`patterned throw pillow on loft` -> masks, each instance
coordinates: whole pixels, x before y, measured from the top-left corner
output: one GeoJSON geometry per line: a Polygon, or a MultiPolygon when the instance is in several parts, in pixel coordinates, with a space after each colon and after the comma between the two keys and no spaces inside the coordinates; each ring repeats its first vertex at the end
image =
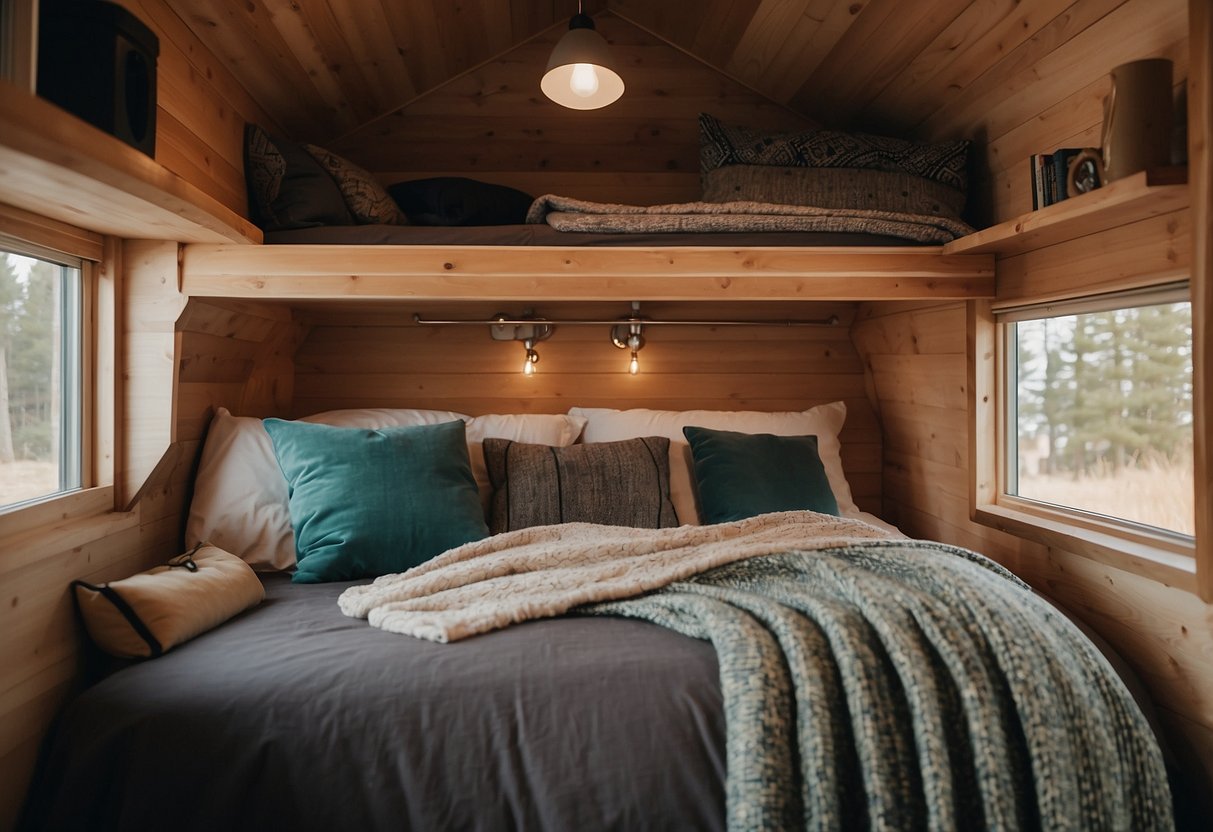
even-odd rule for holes
{"type": "Polygon", "coordinates": [[[895,138],[821,129],[784,133],[768,133],[725,124],[705,112],[699,116],[701,170],[704,174],[727,165],[752,165],[792,167],[849,168],[902,172],[939,182],[963,193],[967,186],[967,158],[970,142],[966,140],[921,144],[895,138]]]}
{"type": "Polygon", "coordinates": [[[335,153],[315,145],[305,144],[304,148],[335,180],[354,219],[361,224],[409,225],[408,219],[385,189],[370,173],[335,153]]]}

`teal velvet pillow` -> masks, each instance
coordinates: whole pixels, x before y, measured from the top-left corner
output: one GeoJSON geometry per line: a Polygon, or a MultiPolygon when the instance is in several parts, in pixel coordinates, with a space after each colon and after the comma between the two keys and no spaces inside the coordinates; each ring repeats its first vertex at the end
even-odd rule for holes
{"type": "Polygon", "coordinates": [[[743,519],[765,513],[806,509],[838,516],[839,509],[819,456],[816,436],[777,436],[769,434],[749,434],[689,426],[682,429],[690,445],[702,519],[706,525],[743,519]]]}
{"type": "Polygon", "coordinates": [[[288,485],[289,511],[295,535],[298,567],[292,581],[306,583],[359,579],[404,571],[450,548],[485,537],[488,533],[468,457],[464,422],[376,429],[334,427],[322,424],[266,419],[264,423],[288,485]]]}

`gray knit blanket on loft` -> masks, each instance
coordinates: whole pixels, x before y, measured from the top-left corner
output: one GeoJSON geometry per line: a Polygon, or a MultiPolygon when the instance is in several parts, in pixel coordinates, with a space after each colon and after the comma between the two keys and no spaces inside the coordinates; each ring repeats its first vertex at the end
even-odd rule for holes
{"type": "Polygon", "coordinates": [[[922,541],[879,541],[825,550],[762,556],[720,567],[641,597],[578,608],[580,613],[640,618],[713,643],[718,654],[727,728],[727,822],[730,830],[821,829],[1019,829],[1162,830],[1174,828],[1162,755],[1141,712],[1100,653],[1069,622],[1003,568],[966,550],[922,541]]]}
{"type": "Polygon", "coordinates": [[[695,202],[646,206],[594,202],[548,194],[537,198],[529,209],[526,222],[533,224],[545,223],[559,231],[602,233],[773,232],[852,232],[892,236],[922,243],[942,244],[973,232],[972,228],[960,221],[945,217],[866,209],[848,209],[742,201],[721,203],[695,202]]]}

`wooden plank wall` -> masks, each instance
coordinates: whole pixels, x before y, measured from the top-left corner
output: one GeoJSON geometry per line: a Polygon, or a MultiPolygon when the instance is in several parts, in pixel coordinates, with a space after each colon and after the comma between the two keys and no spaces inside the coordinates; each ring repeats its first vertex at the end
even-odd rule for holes
{"type": "MultiPolygon", "coordinates": [[[[1108,640],[1135,667],[1156,700],[1172,745],[1207,794],[1213,782],[1213,609],[1193,595],[1064,551],[1030,542],[969,522],[968,490],[971,471],[967,441],[966,312],[964,304],[863,303],[851,334],[866,365],[884,433],[884,514],[910,534],[959,544],[990,554],[1069,607],[1108,640]]],[[[1078,2],[1032,36],[990,55],[985,73],[954,94],[925,122],[925,134],[939,137],[972,133],[987,136],[986,179],[994,219],[1002,219],[1029,210],[1027,156],[1061,146],[1097,144],[1108,71],[1120,63],[1142,57],[1165,56],[1176,61],[1175,81],[1185,79],[1188,53],[1186,3],[1130,1],[1105,3],[1078,2]]],[[[1056,297],[1074,292],[1099,291],[1184,275],[1189,267],[1192,245],[1190,216],[1183,210],[997,261],[999,298],[1056,297]]]]}
{"type": "MultiPolygon", "coordinates": [[[[876,100],[871,115],[895,125],[926,115],[914,130],[922,137],[932,139],[969,137],[976,140],[978,154],[973,196],[981,223],[1001,222],[1031,209],[1029,156],[1063,147],[1099,146],[1103,100],[1110,90],[1109,71],[1119,64],[1147,57],[1166,57],[1174,62],[1173,80],[1181,114],[1188,59],[1187,3],[1183,0],[1079,0],[1070,4],[1029,0],[1022,3],[1000,3],[1004,12],[968,21],[978,29],[952,33],[952,39],[963,38],[961,48],[942,54],[936,49],[924,53],[919,72],[928,71],[936,60],[943,66],[932,80],[926,78],[900,102],[890,97],[876,100]],[[938,83],[960,71],[964,80],[949,88],[938,83]],[[915,116],[913,106],[923,107],[915,116]]],[[[1178,134],[1176,154],[1182,156],[1183,137],[1178,134]]]]}
{"type": "Polygon", "coordinates": [[[966,309],[964,304],[879,303],[862,305],[851,333],[869,370],[884,436],[884,517],[911,536],[939,540],[974,549],[995,558],[1076,613],[1119,651],[1144,681],[1159,708],[1175,750],[1199,781],[1213,786],[1213,609],[1192,595],[1059,549],[1036,544],[969,521],[968,489],[971,473],[967,442],[966,309]]]}
{"type": "Polygon", "coordinates": [[[759,127],[792,129],[806,125],[807,121],[618,17],[604,13],[595,18],[598,29],[612,44],[612,52],[627,69],[627,92],[617,103],[598,111],[573,111],[552,103],[539,92],[539,70],[566,27],[562,24],[333,143],[333,148],[390,182],[440,175],[463,175],[517,187],[533,194],[554,193],[595,200],[647,204],[699,199],[697,114],[707,111],[727,121],[759,127]]]}
{"type": "Polygon", "coordinates": [[[116,0],[155,32],[159,39],[157,113],[156,161],[241,215],[248,217],[242,158],[244,122],[254,121],[274,131],[276,122],[250,95],[243,85],[185,24],[169,0],[116,0]]]}
{"type": "Polygon", "coordinates": [[[117,417],[126,448],[120,455],[119,476],[138,470],[137,494],[128,512],[110,512],[114,499],[111,488],[92,490],[49,506],[0,515],[0,831],[12,827],[28,784],[38,747],[49,723],[82,678],[82,634],[75,619],[68,583],[76,579],[98,582],[121,578],[160,562],[180,551],[185,513],[200,446],[214,407],[221,404],[242,415],[285,414],[291,393],[293,372],[290,357],[303,335],[288,310],[255,304],[212,301],[174,304],[173,291],[149,292],[147,286],[161,282],[167,268],[174,279],[177,244],[169,242],[135,242],[127,244],[121,306],[139,321],[123,348],[127,355],[128,398],[117,417]]]}
{"type": "MultiPolygon", "coordinates": [[[[522,376],[522,344],[492,341],[487,327],[419,327],[410,323],[414,311],[432,317],[487,318],[500,311],[518,315],[523,310],[476,304],[365,308],[355,311],[314,307],[307,311],[311,331],[297,354],[293,416],[346,407],[421,407],[470,413],[565,412],[571,406],[620,408],[752,410],[798,410],[841,399],[848,404],[848,420],[843,434],[844,464],[859,507],[877,512],[880,499],[880,431],[865,393],[863,367],[847,333],[855,304],[735,304],[728,307],[688,304],[644,304],[642,315],[672,319],[736,317],[740,319],[839,316],[841,324],[822,328],[649,327],[645,332],[646,344],[640,353],[641,373],[633,377],[626,372],[628,353],[611,345],[608,326],[560,326],[550,339],[536,346],[541,358],[534,377],[522,376]]],[[[627,303],[608,304],[544,304],[537,312],[549,317],[613,318],[628,313],[627,303]]]]}

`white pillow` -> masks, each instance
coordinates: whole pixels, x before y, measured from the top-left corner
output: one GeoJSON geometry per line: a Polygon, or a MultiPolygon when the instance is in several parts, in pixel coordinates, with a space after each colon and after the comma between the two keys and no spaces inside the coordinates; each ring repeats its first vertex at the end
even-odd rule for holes
{"type": "MultiPolygon", "coordinates": [[[[186,547],[205,540],[240,557],[258,569],[287,569],[295,564],[295,544],[289,516],[287,487],[267,432],[259,418],[234,416],[220,407],[210,425],[199,465],[186,528],[186,547]]],[[[584,418],[560,414],[512,414],[471,417],[457,412],[407,409],[362,409],[332,411],[305,417],[303,421],[346,427],[384,427],[435,424],[461,419],[466,423],[469,456],[483,505],[488,506],[490,486],[482,450],[484,438],[501,438],[528,443],[567,446],[576,441],[584,425],[584,418]]]]}
{"type": "Polygon", "coordinates": [[[680,522],[685,525],[699,524],[689,445],[682,432],[684,426],[695,426],[753,434],[764,433],[782,436],[816,435],[818,439],[818,451],[841,514],[847,516],[859,513],[842,467],[838,437],[847,415],[844,402],[835,402],[798,412],[714,411],[659,411],[643,409],[619,410],[591,408],[571,408],[568,415],[587,418],[582,438],[582,442],[603,442],[648,436],[663,436],[670,439],[670,478],[671,498],[680,522]]]}

